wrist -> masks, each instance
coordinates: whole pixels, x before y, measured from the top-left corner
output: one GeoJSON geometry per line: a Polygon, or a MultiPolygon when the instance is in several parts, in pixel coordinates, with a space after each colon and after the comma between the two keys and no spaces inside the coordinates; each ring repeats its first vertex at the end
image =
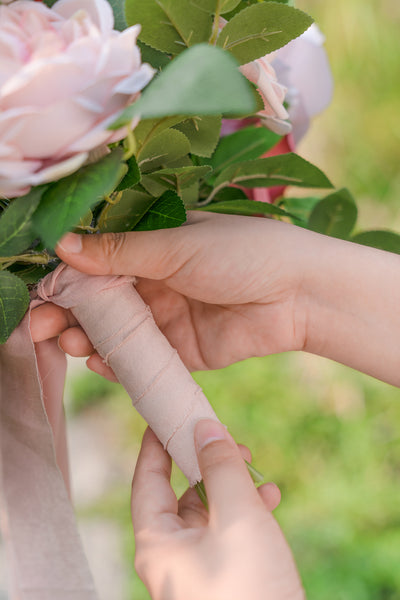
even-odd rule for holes
{"type": "Polygon", "coordinates": [[[315,252],[304,272],[302,281],[304,318],[306,323],[305,351],[332,359],[392,384],[399,385],[400,381],[398,365],[400,364],[400,319],[399,315],[400,291],[400,257],[394,254],[309,232],[316,241],[315,252]]]}

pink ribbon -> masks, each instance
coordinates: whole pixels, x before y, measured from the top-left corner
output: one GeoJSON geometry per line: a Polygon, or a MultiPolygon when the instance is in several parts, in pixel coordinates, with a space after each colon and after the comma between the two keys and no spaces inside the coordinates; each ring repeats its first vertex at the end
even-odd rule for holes
{"type": "Polygon", "coordinates": [[[193,380],[175,351],[160,332],[149,310],[132,285],[134,278],[84,275],[65,265],[61,265],[38,284],[38,297],[32,303],[27,315],[5,345],[0,347],[0,510],[2,531],[8,551],[12,575],[12,600],[96,600],[97,596],[78,533],[68,493],[68,465],[62,395],[65,376],[65,358],[54,339],[33,345],[29,329],[30,309],[44,301],[51,301],[72,311],[105,361],[110,365],[131,397],[135,406],[152,428],[192,484],[201,478],[194,446],[193,432],[195,423],[203,417],[218,420],[202,391],[193,380]]]}
{"type": "MultiPolygon", "coordinates": [[[[97,596],[78,532],[68,492],[68,470],[62,397],[66,366],[65,357],[58,347],[56,340],[48,340],[34,346],[29,330],[30,310],[5,345],[0,346],[0,524],[8,555],[10,595],[11,600],[96,600],[97,596]]],[[[38,305],[36,300],[31,306],[38,305]]]]}

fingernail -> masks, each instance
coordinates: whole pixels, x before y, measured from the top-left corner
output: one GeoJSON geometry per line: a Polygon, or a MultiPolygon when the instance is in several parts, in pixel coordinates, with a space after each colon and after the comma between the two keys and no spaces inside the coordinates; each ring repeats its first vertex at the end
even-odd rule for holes
{"type": "Polygon", "coordinates": [[[63,251],[68,253],[75,254],[81,252],[82,248],[82,241],[81,236],[73,233],[67,233],[58,243],[58,247],[63,251]]]}
{"type": "Polygon", "coordinates": [[[206,446],[213,442],[227,439],[227,434],[226,427],[222,423],[211,420],[205,419],[198,422],[195,427],[195,442],[198,450],[202,449],[206,446]]]}

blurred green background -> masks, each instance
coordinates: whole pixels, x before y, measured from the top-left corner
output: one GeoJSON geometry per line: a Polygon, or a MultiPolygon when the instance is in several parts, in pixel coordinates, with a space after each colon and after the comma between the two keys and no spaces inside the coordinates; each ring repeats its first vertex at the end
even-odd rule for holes
{"type": "MultiPolygon", "coordinates": [[[[292,545],[308,596],[320,600],[400,600],[400,392],[395,388],[316,356],[293,354],[249,360],[223,370],[195,375],[223,422],[227,424],[236,439],[252,448],[254,465],[282,489],[282,503],[275,513],[292,545]]],[[[297,6],[312,14],[324,33],[336,83],[334,100],[328,111],[316,119],[299,152],[325,170],[337,187],[347,186],[354,194],[360,211],[359,226],[365,228],[387,227],[400,231],[399,210],[400,184],[399,157],[400,119],[399,115],[400,57],[399,46],[400,0],[298,0],[297,6]]],[[[145,423],[132,409],[124,390],[74,365],[69,382],[67,405],[77,510],[85,543],[102,599],[143,600],[150,598],[133,570],[134,549],[129,510],[130,480],[145,423]]],[[[186,486],[179,473],[174,473],[174,485],[179,493],[186,486]]]]}

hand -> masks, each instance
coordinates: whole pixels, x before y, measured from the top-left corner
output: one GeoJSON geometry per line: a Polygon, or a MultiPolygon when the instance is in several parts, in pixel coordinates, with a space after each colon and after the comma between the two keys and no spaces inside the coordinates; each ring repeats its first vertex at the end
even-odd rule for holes
{"type": "MultiPolygon", "coordinates": [[[[158,325],[190,370],[216,369],[246,358],[293,350],[303,350],[333,359],[395,385],[400,385],[400,321],[398,308],[400,301],[400,256],[325,236],[275,220],[194,212],[185,226],[167,230],[84,236],[67,235],[56,249],[60,258],[80,271],[95,274],[113,273],[139,276],[137,290],[150,306],[158,325]],[[80,252],[67,251],[67,241],[83,245],[80,252]]],[[[61,334],[60,345],[68,353],[75,356],[90,356],[87,366],[115,381],[112,370],[107,368],[71,315],[51,305],[45,305],[32,312],[31,330],[35,341],[61,334]]]]}
{"type": "MultiPolygon", "coordinates": [[[[277,221],[203,213],[193,213],[184,227],[159,231],[83,236],[66,236],[57,247],[57,253],[63,261],[83,272],[94,274],[125,274],[138,276],[138,291],[151,308],[158,325],[190,370],[219,368],[245,358],[303,348],[305,335],[302,311],[298,310],[300,285],[299,248],[305,247],[303,230],[277,221]],[[67,241],[82,242],[82,251],[75,253],[67,250],[67,241]]],[[[51,305],[45,305],[32,312],[32,333],[35,341],[61,334],[60,345],[68,353],[74,356],[86,356],[94,352],[90,342],[69,313],[51,305]]],[[[94,353],[87,363],[90,368],[112,379],[113,374],[94,353]]]]}
{"type": "Polygon", "coordinates": [[[208,496],[209,514],[204,508],[193,489],[189,489],[178,502],[170,485],[171,460],[151,430],[146,430],[133,481],[132,492],[132,514],[136,543],[136,570],[149,590],[153,600],[285,600],[304,600],[304,594],[291,552],[277,523],[270,512],[279,503],[280,493],[274,484],[266,484],[256,489],[251,480],[237,446],[221,424],[204,420],[197,424],[195,434],[199,463],[208,496]]]}

